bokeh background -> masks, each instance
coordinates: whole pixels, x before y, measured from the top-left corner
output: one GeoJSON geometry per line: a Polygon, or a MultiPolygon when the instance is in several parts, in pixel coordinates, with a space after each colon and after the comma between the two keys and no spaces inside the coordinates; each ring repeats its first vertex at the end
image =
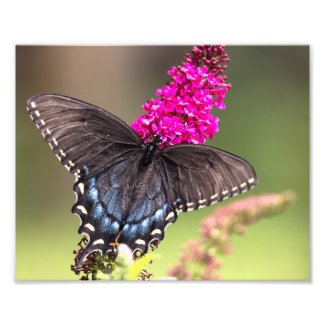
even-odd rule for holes
{"type": "MultiPolygon", "coordinates": [[[[25,103],[28,98],[38,93],[49,92],[67,95],[102,107],[130,123],[143,113],[140,105],[155,95],[155,90],[170,80],[166,72],[171,66],[179,64],[192,46],[16,46],[16,265],[16,278],[20,280],[78,280],[70,269],[74,256],[72,252],[81,237],[77,232],[80,219],[69,211],[76,199],[72,189],[74,179],[58,161],[27,114],[25,103]]],[[[213,111],[220,119],[220,131],[210,144],[243,157],[255,167],[259,180],[258,186],[253,190],[231,200],[235,200],[254,194],[270,192],[279,192],[290,189],[296,193],[297,199],[294,205],[281,215],[264,219],[249,227],[246,235],[233,235],[233,253],[220,257],[224,263],[220,271],[223,280],[310,280],[309,137],[309,46],[227,46],[227,50],[231,59],[226,70],[228,81],[233,85],[226,98],[227,109],[213,111]]],[[[152,264],[149,270],[156,278],[164,276],[168,267],[175,263],[183,243],[190,239],[197,239],[199,222],[220,206],[232,202],[228,200],[217,205],[180,215],[177,222],[167,229],[166,236],[156,251],[162,256],[152,264]]]]}

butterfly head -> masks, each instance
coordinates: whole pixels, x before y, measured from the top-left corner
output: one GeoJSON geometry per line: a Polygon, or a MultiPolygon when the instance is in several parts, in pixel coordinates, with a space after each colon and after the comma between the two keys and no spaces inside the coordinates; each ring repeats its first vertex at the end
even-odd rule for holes
{"type": "Polygon", "coordinates": [[[162,139],[159,135],[155,134],[153,137],[152,142],[157,145],[161,144],[162,140],[162,139]]]}

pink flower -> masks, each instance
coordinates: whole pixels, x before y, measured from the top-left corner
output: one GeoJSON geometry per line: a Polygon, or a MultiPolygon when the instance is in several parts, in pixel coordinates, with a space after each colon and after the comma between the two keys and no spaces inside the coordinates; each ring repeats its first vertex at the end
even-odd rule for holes
{"type": "Polygon", "coordinates": [[[218,125],[219,119],[210,113],[213,108],[225,109],[224,101],[227,91],[231,88],[230,84],[225,83],[226,77],[222,74],[227,67],[224,63],[230,60],[223,46],[205,46],[194,47],[191,54],[186,54],[185,61],[181,65],[172,67],[167,73],[172,80],[162,87],[156,90],[156,95],[160,98],[154,98],[147,101],[142,107],[146,113],[133,122],[131,126],[143,139],[146,142],[150,141],[155,134],[159,135],[162,139],[161,147],[182,143],[204,143],[207,138],[213,139],[215,134],[219,131],[218,125]]]}
{"type": "Polygon", "coordinates": [[[216,280],[220,278],[220,276],[217,270],[221,267],[221,262],[215,257],[210,254],[199,241],[192,240],[187,242],[183,245],[183,249],[180,258],[180,262],[172,267],[167,272],[169,276],[177,277],[177,279],[182,280],[197,280],[201,279],[206,280],[216,280]]]}
{"type": "Polygon", "coordinates": [[[228,205],[218,208],[214,214],[201,222],[200,234],[204,241],[219,247],[223,253],[227,253],[231,252],[230,237],[231,233],[235,232],[240,234],[244,234],[246,230],[246,225],[254,223],[263,217],[279,213],[285,209],[294,199],[294,194],[290,192],[285,192],[278,194],[271,193],[251,196],[234,202],[228,205]]]}
{"type": "Polygon", "coordinates": [[[294,193],[290,192],[285,192],[281,193],[272,193],[257,195],[242,199],[225,206],[218,208],[212,216],[204,219],[201,223],[199,240],[193,240],[186,242],[183,246],[178,262],[167,271],[168,275],[173,276],[181,280],[216,280],[220,279],[219,270],[223,264],[218,258],[218,253],[228,254],[232,252],[232,248],[230,240],[231,235],[235,232],[241,234],[245,233],[247,225],[257,222],[261,218],[280,213],[284,210],[294,201],[295,197],[294,193]]]}

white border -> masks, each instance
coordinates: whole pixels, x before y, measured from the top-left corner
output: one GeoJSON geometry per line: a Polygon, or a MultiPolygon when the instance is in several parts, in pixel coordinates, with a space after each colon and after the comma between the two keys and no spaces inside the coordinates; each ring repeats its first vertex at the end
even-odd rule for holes
{"type": "Polygon", "coordinates": [[[0,74],[1,82],[1,169],[1,233],[0,296],[1,319],[13,323],[31,324],[86,323],[116,323],[129,324],[149,322],[153,324],[171,323],[194,324],[324,324],[325,318],[323,311],[325,287],[324,244],[325,218],[322,205],[325,161],[324,156],[324,72],[325,52],[322,32],[324,21],[321,1],[311,1],[307,3],[296,1],[201,1],[197,2],[164,0],[160,2],[148,1],[62,1],[48,2],[31,0],[6,2],[0,22],[1,38],[0,74]],[[15,206],[15,132],[14,128],[15,86],[15,44],[179,44],[212,43],[217,41],[229,44],[311,44],[312,104],[312,263],[312,282],[257,282],[181,283],[177,282],[151,283],[84,283],[40,282],[18,283],[14,282],[15,266],[15,226],[14,222],[15,206]]]}

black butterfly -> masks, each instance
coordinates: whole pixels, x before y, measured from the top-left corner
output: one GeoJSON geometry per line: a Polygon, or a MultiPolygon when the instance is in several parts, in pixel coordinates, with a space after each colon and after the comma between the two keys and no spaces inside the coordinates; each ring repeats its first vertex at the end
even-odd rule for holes
{"type": "Polygon", "coordinates": [[[256,185],[256,175],[252,166],[244,160],[225,151],[204,145],[183,144],[171,146],[161,150],[159,147],[160,137],[155,135],[150,143],[145,144],[138,134],[119,118],[100,108],[72,98],[53,94],[41,94],[27,100],[27,109],[32,119],[55,154],[68,171],[76,176],[74,188],[77,199],[71,211],[80,216],[81,222],[79,232],[89,235],[89,242],[82,255],[79,263],[80,267],[87,255],[93,251],[100,250],[103,255],[113,250],[119,242],[128,245],[133,252],[140,251],[144,254],[153,241],[159,242],[163,239],[166,226],[176,221],[178,213],[198,209],[246,191],[256,185]]]}

